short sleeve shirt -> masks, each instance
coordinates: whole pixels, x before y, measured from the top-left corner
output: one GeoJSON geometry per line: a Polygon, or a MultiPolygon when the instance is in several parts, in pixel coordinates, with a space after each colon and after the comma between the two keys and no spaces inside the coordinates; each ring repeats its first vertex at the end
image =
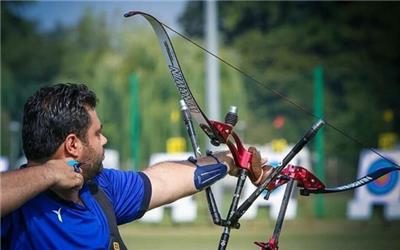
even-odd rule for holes
{"type": "MultiPolygon", "coordinates": [[[[85,183],[80,192],[80,197],[84,205],[78,204],[60,199],[48,191],[39,194],[11,213],[1,218],[1,249],[107,249],[109,241],[109,229],[107,219],[101,207],[93,197],[85,183]]],[[[123,171],[108,169],[103,169],[94,180],[103,190],[112,203],[118,225],[130,222],[143,216],[149,205],[151,194],[151,185],[147,176],[141,172],[123,171]]]]}

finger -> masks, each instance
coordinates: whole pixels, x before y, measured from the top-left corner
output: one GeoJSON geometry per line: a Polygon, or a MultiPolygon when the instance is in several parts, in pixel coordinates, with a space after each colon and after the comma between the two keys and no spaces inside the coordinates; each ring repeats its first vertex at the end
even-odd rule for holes
{"type": "Polygon", "coordinates": [[[252,156],[250,164],[250,171],[249,176],[250,178],[253,183],[257,183],[260,182],[261,179],[263,174],[263,170],[262,166],[264,162],[265,163],[263,159],[262,159],[259,151],[254,147],[249,147],[248,151],[253,154],[252,155],[252,156]]]}
{"type": "Polygon", "coordinates": [[[250,146],[248,149],[249,152],[253,154],[257,154],[258,150],[254,147],[250,146]]]}
{"type": "Polygon", "coordinates": [[[84,183],[84,179],[82,175],[77,173],[76,173],[74,177],[75,177],[74,182],[75,180],[74,188],[81,189],[84,183]]]}
{"type": "Polygon", "coordinates": [[[249,151],[252,155],[252,160],[251,158],[252,163],[257,163],[261,162],[261,157],[260,153],[257,149],[253,147],[249,147],[249,151]]]}
{"type": "Polygon", "coordinates": [[[78,169],[74,169],[74,173],[75,171],[78,175],[82,176],[82,172],[83,172],[81,167],[76,168],[78,169]]]}
{"type": "Polygon", "coordinates": [[[266,158],[261,158],[261,164],[262,166],[267,165],[268,159],[266,158]]]}

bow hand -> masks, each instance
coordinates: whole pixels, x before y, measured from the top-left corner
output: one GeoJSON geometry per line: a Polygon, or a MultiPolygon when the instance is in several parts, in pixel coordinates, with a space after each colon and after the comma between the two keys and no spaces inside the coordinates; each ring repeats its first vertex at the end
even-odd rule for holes
{"type": "Polygon", "coordinates": [[[270,166],[266,164],[267,160],[261,158],[261,155],[259,151],[254,147],[249,147],[248,151],[252,154],[250,165],[249,177],[252,182],[255,186],[259,186],[265,180],[269,177],[272,172],[273,168],[270,166]]]}

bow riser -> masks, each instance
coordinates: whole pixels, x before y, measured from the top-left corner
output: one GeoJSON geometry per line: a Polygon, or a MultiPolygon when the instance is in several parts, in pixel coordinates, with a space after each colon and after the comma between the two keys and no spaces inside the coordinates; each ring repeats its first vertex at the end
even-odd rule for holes
{"type": "Polygon", "coordinates": [[[266,189],[271,192],[280,186],[285,184],[292,179],[297,181],[297,186],[311,191],[324,190],[325,186],[317,177],[304,167],[291,165],[290,164],[282,170],[280,174],[275,181],[269,184],[266,189]]]}
{"type": "Polygon", "coordinates": [[[232,154],[235,161],[236,166],[250,171],[250,162],[252,157],[252,153],[247,150],[243,145],[239,137],[233,130],[233,126],[229,124],[216,121],[210,121],[214,127],[219,133],[219,134],[224,140],[220,141],[228,146],[232,154]]]}

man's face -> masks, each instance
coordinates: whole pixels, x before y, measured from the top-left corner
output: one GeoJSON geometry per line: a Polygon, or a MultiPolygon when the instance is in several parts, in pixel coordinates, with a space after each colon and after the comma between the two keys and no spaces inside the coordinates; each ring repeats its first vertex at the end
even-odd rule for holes
{"type": "Polygon", "coordinates": [[[97,175],[102,169],[102,162],[104,159],[104,146],[107,142],[107,138],[101,134],[102,126],[95,110],[89,109],[88,108],[88,112],[90,116],[91,121],[91,125],[88,129],[87,134],[87,142],[83,144],[83,152],[80,160],[79,160],[82,164],[81,168],[85,179],[90,179],[97,175]]]}

